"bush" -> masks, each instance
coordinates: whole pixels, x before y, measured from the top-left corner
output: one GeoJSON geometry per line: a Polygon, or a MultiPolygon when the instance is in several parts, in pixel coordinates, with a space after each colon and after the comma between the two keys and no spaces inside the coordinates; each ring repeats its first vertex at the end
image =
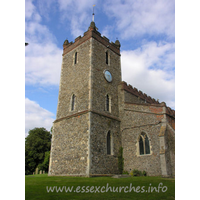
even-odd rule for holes
{"type": "Polygon", "coordinates": [[[129,174],[132,176],[146,176],[147,175],[146,171],[143,171],[143,172],[136,169],[135,169],[129,174]]]}
{"type": "Polygon", "coordinates": [[[142,172],[143,176],[147,176],[147,172],[145,171],[142,172]]]}
{"type": "Polygon", "coordinates": [[[129,172],[127,171],[123,171],[123,174],[128,174],[129,176],[129,172]]]}

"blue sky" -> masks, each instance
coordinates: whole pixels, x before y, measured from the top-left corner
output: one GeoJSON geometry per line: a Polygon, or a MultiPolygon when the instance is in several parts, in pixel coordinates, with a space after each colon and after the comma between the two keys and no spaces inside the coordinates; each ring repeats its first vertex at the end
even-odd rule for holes
{"type": "Polygon", "coordinates": [[[62,55],[62,46],[65,39],[72,41],[87,30],[92,20],[92,13],[93,5],[95,5],[95,22],[100,33],[114,42],[118,38],[121,44],[121,57],[122,79],[128,83],[161,102],[163,101],[172,108],[175,109],[175,4],[174,0],[134,0],[130,1],[122,0],[49,0],[25,0],[25,41],[29,43],[25,50],[25,136],[33,127],[44,127],[48,130],[50,130],[52,123],[56,118],[56,114],[58,95],[62,55]]]}

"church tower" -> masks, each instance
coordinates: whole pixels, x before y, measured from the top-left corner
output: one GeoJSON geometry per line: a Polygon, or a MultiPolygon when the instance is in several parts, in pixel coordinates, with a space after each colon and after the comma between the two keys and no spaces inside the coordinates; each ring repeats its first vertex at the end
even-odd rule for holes
{"type": "Polygon", "coordinates": [[[109,41],[105,36],[98,32],[94,22],[91,22],[87,32],[85,32],[83,37],[77,37],[74,42],[65,41],[63,45],[63,53],[59,92],[56,121],[54,121],[52,137],[52,141],[49,170],[49,175],[53,176],[57,175],[88,176],[104,174],[114,174],[118,173],[118,153],[121,146],[120,121],[119,116],[118,93],[118,86],[121,80],[120,45],[118,40],[114,43],[109,41]]]}

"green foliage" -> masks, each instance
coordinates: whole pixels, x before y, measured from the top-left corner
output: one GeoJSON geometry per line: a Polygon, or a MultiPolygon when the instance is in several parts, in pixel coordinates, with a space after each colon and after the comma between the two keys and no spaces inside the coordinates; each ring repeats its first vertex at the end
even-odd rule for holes
{"type": "Polygon", "coordinates": [[[123,151],[123,147],[120,147],[118,157],[118,165],[119,173],[122,174],[123,173],[124,165],[123,151]]]}
{"type": "Polygon", "coordinates": [[[129,174],[129,172],[127,171],[123,171],[123,174],[129,174]]]}
{"type": "Polygon", "coordinates": [[[143,172],[136,169],[135,169],[129,174],[132,176],[146,176],[147,175],[146,171],[143,171],[143,172]]]}
{"type": "Polygon", "coordinates": [[[45,157],[43,163],[41,163],[37,166],[39,171],[42,170],[43,172],[43,169],[46,173],[48,170],[49,165],[50,151],[46,151],[48,152],[45,152],[45,157]]]}
{"type": "MultiPolygon", "coordinates": [[[[35,170],[38,165],[43,163],[44,161],[45,160],[45,162],[46,163],[48,159],[48,155],[45,156],[45,153],[50,151],[51,141],[51,135],[49,131],[48,131],[44,128],[35,128],[29,131],[29,135],[25,138],[25,174],[32,174],[35,170]],[[47,157],[46,160],[45,157],[47,157]]],[[[45,164],[45,168],[46,166],[47,168],[47,164],[45,164]]]]}
{"type": "Polygon", "coordinates": [[[143,176],[147,176],[147,172],[145,171],[142,172],[143,176]]]}

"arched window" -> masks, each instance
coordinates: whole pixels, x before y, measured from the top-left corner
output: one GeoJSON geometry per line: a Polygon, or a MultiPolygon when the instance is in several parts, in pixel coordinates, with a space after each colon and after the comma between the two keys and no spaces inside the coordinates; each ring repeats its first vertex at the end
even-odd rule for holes
{"type": "Polygon", "coordinates": [[[74,59],[74,64],[77,64],[77,52],[75,52],[74,59]]]}
{"type": "Polygon", "coordinates": [[[73,93],[71,100],[71,111],[73,111],[75,107],[75,95],[73,93]]]}
{"type": "Polygon", "coordinates": [[[110,112],[111,112],[111,97],[108,93],[105,97],[105,109],[103,110],[110,112]]]}
{"type": "Polygon", "coordinates": [[[106,64],[108,64],[108,58],[109,60],[108,55],[108,51],[106,51],[106,64]]]}
{"type": "Polygon", "coordinates": [[[146,135],[145,142],[145,152],[146,154],[150,154],[150,150],[148,137],[146,135]]]}
{"type": "Polygon", "coordinates": [[[142,135],[141,137],[140,135],[139,144],[140,155],[143,155],[144,153],[144,147],[142,135]]]}
{"type": "Polygon", "coordinates": [[[110,131],[108,131],[107,136],[107,154],[110,155],[111,153],[111,136],[110,131]]]}
{"type": "Polygon", "coordinates": [[[146,133],[141,133],[140,137],[139,138],[139,142],[138,140],[139,144],[139,154],[142,155],[146,154],[150,154],[150,148],[148,136],[147,137],[146,133]]]}
{"type": "Polygon", "coordinates": [[[110,101],[109,103],[110,99],[109,101],[109,95],[107,93],[106,98],[106,111],[109,111],[109,105],[110,101]]]}

